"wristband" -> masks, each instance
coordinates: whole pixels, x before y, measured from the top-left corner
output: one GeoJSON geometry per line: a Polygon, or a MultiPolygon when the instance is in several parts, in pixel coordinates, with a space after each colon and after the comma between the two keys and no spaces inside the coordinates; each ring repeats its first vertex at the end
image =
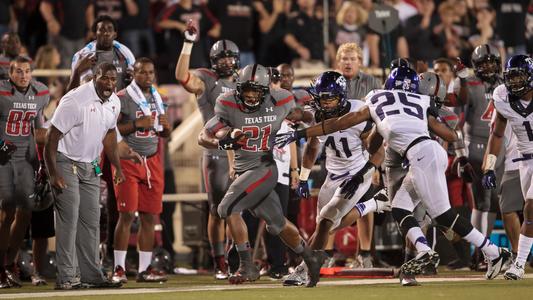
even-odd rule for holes
{"type": "Polygon", "coordinates": [[[468,156],[468,154],[465,148],[459,148],[461,149],[456,149],[455,152],[455,156],[458,157],[464,157],[468,156]]]}
{"type": "Polygon", "coordinates": [[[185,86],[189,81],[191,76],[189,71],[187,74],[187,78],[183,81],[181,81],[182,86],[185,86]]]}
{"type": "Polygon", "coordinates": [[[190,55],[192,51],[193,43],[185,41],[182,48],[181,54],[188,55],[190,55]]]}
{"type": "Polygon", "coordinates": [[[302,166],[300,173],[299,178],[301,181],[305,181],[308,180],[309,174],[310,176],[311,169],[306,168],[302,166]]]}
{"type": "Polygon", "coordinates": [[[495,169],[495,165],[497,160],[497,156],[493,154],[488,154],[485,160],[485,166],[484,171],[493,170],[495,169]]]}

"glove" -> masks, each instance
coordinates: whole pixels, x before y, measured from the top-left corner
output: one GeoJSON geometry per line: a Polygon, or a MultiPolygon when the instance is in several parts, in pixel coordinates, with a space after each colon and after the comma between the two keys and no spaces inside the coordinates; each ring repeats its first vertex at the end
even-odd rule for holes
{"type": "Polygon", "coordinates": [[[309,187],[308,182],[307,180],[300,180],[299,183],[297,190],[297,194],[302,198],[309,199],[310,195],[309,187]]]}
{"type": "Polygon", "coordinates": [[[360,184],[364,182],[365,178],[365,175],[371,172],[375,169],[375,167],[372,163],[368,162],[367,162],[365,166],[355,174],[349,179],[344,181],[340,186],[342,188],[341,190],[341,194],[344,194],[345,199],[351,199],[354,195],[360,184]]]}
{"type": "Polygon", "coordinates": [[[274,145],[278,147],[278,148],[282,148],[291,143],[299,139],[299,131],[290,131],[290,132],[279,134],[277,134],[275,138],[274,145]]]}
{"type": "Polygon", "coordinates": [[[467,76],[468,78],[468,69],[459,57],[457,57],[456,62],[454,66],[454,72],[458,78],[465,79],[467,76]]]}
{"type": "Polygon", "coordinates": [[[10,160],[12,155],[14,154],[17,149],[16,145],[8,141],[0,140],[0,165],[4,165],[10,160]]]}
{"type": "Polygon", "coordinates": [[[232,138],[230,133],[228,134],[223,138],[218,141],[218,149],[223,150],[237,150],[241,148],[243,144],[242,138],[246,135],[242,133],[232,138]]]}
{"type": "Polygon", "coordinates": [[[385,189],[381,189],[378,193],[375,194],[373,198],[376,203],[376,213],[381,213],[392,210],[391,202],[388,197],[386,193],[385,189]]]}
{"type": "Polygon", "coordinates": [[[186,42],[193,43],[197,41],[198,34],[197,32],[197,28],[193,25],[193,21],[191,20],[190,19],[187,23],[187,27],[185,31],[184,32],[184,37],[186,42]]]}
{"type": "Polygon", "coordinates": [[[482,179],[482,184],[485,189],[495,189],[496,187],[496,175],[494,171],[495,170],[489,170],[485,172],[482,179]]]}
{"type": "Polygon", "coordinates": [[[473,180],[475,176],[475,174],[471,165],[469,162],[467,157],[463,156],[462,157],[458,157],[454,163],[458,177],[463,179],[465,182],[469,183],[473,182],[473,180]]]}

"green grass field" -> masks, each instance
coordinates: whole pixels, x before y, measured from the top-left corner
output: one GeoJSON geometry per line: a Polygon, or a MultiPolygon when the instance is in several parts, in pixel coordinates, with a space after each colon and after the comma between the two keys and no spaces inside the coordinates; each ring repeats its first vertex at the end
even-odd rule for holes
{"type": "Polygon", "coordinates": [[[451,299],[455,300],[464,299],[470,300],[483,299],[507,299],[511,300],[530,299],[533,295],[533,277],[521,281],[513,282],[498,279],[491,281],[484,280],[481,273],[461,272],[443,272],[437,277],[420,277],[423,286],[413,287],[401,287],[396,279],[322,279],[317,288],[293,287],[282,287],[280,283],[267,279],[263,279],[255,283],[236,286],[232,286],[223,281],[214,281],[211,276],[171,276],[168,282],[161,284],[136,283],[132,280],[121,289],[101,290],[53,291],[53,284],[41,287],[33,287],[29,283],[22,288],[0,290],[0,299],[78,299],[125,299],[129,300],[140,299],[178,299],[183,300],[194,299],[207,300],[214,299],[218,300],[229,299],[292,299],[296,300],[311,299],[341,300],[356,299],[385,299],[389,300],[406,299],[412,300],[425,299],[451,299]]]}

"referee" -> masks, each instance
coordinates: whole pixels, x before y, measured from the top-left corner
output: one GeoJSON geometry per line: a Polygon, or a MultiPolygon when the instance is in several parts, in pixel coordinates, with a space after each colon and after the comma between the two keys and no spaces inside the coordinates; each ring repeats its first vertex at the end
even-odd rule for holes
{"type": "Polygon", "coordinates": [[[56,249],[58,274],[55,289],[98,288],[120,287],[122,283],[113,283],[107,280],[102,273],[98,254],[100,209],[99,205],[101,169],[99,163],[99,157],[103,147],[107,156],[116,169],[114,177],[115,184],[124,180],[119,160],[115,127],[121,108],[119,99],[114,93],[117,80],[117,70],[111,63],[102,63],[97,67],[95,79],[67,93],[61,100],[51,121],[51,125],[47,133],[45,145],[45,160],[55,195],[56,225],[56,249]]]}

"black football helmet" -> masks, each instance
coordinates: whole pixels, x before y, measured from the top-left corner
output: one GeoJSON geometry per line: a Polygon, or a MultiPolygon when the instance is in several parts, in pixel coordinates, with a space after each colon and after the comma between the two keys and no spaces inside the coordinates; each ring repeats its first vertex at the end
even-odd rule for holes
{"type": "Polygon", "coordinates": [[[344,76],[337,72],[333,71],[326,71],[315,78],[311,85],[307,90],[313,99],[310,103],[325,119],[339,116],[347,106],[347,82],[344,76]],[[337,101],[335,103],[331,101],[337,101]]]}
{"type": "Polygon", "coordinates": [[[486,82],[493,84],[497,82],[500,77],[501,69],[501,57],[499,52],[496,48],[492,46],[487,44],[483,44],[475,48],[471,56],[472,65],[475,73],[477,77],[486,82]]]}
{"type": "Polygon", "coordinates": [[[229,40],[219,40],[211,47],[210,54],[211,68],[216,72],[218,76],[223,78],[232,76],[237,72],[240,67],[239,53],[239,49],[236,44],[229,40]],[[220,60],[227,57],[234,58],[232,62],[228,64],[223,64],[220,60]]]}
{"type": "Polygon", "coordinates": [[[236,99],[240,102],[241,109],[245,112],[249,113],[257,111],[269,93],[270,89],[269,86],[270,82],[270,78],[268,69],[261,65],[257,64],[250,64],[241,70],[237,81],[236,92],[236,99]],[[258,92],[257,97],[244,97],[243,93],[250,90],[258,92]]]}
{"type": "Polygon", "coordinates": [[[517,97],[521,97],[523,96],[533,89],[533,59],[526,55],[515,55],[510,58],[507,63],[505,68],[504,75],[504,83],[510,95],[517,97]]]}

